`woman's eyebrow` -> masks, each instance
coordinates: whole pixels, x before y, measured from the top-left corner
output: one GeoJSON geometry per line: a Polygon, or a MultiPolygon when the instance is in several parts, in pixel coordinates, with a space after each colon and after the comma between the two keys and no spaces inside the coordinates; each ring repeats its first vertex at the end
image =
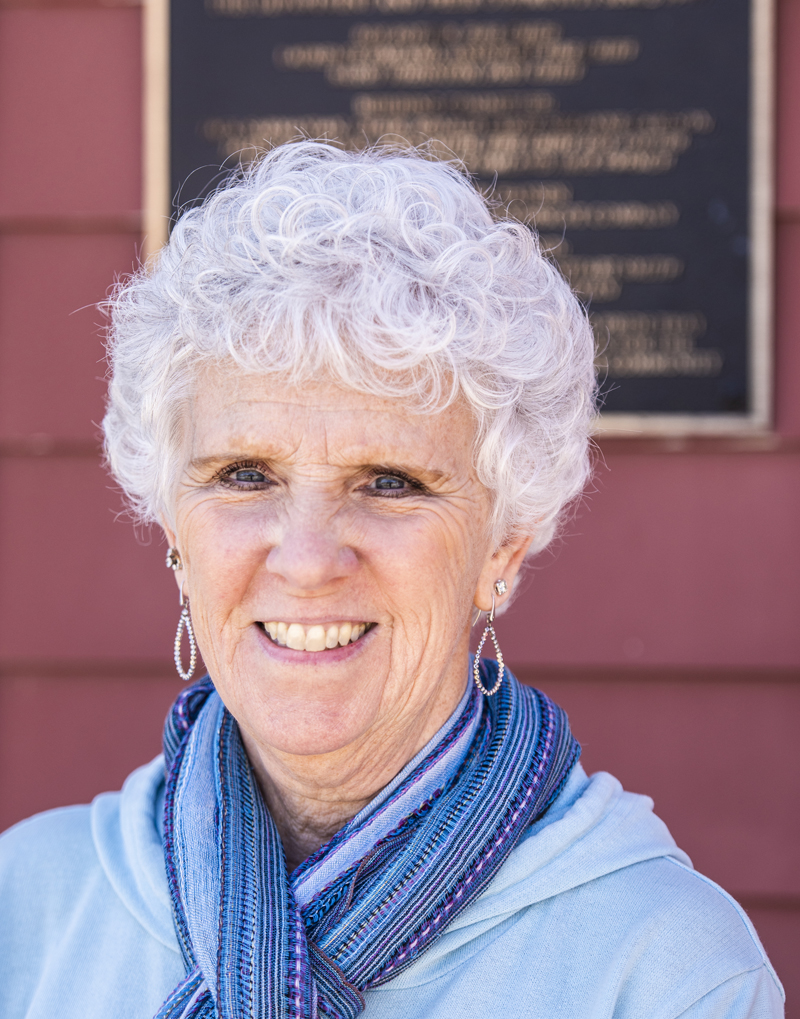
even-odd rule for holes
{"type": "MultiPolygon", "coordinates": [[[[393,461],[349,458],[345,461],[332,465],[359,472],[369,472],[378,471],[388,473],[398,472],[418,477],[424,477],[434,482],[442,480],[449,476],[447,471],[429,466],[403,461],[393,461]]],[[[205,455],[191,458],[188,465],[190,469],[206,469],[247,459],[260,460],[270,463],[281,459],[274,452],[258,451],[253,448],[249,448],[205,455]]]]}
{"type": "Polygon", "coordinates": [[[442,480],[448,476],[447,472],[431,467],[398,462],[377,462],[373,463],[365,463],[355,469],[375,473],[383,473],[391,475],[397,473],[434,482],[442,480]]]}
{"type": "Polygon", "coordinates": [[[245,452],[240,451],[217,454],[210,454],[205,456],[193,457],[188,464],[189,468],[198,469],[213,467],[246,459],[268,459],[261,454],[256,454],[252,452],[245,452]]]}

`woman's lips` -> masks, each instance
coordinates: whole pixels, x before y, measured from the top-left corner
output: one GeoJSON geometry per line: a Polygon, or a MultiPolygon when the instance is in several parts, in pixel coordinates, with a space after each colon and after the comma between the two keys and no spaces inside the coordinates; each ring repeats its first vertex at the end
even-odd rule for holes
{"type": "Polygon", "coordinates": [[[356,643],[374,624],[367,622],[344,622],[307,625],[294,622],[290,623],[282,621],[268,621],[260,624],[273,643],[297,651],[320,652],[356,643]]]}

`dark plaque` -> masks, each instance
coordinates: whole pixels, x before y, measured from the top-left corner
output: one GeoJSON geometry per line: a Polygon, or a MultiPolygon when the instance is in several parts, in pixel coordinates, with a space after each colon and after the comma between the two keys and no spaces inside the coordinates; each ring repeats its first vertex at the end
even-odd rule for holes
{"type": "Polygon", "coordinates": [[[589,308],[598,344],[597,367],[603,381],[606,426],[618,430],[722,432],[767,427],[769,358],[769,226],[770,0],[205,0],[172,0],[170,39],[170,179],[176,207],[186,207],[213,188],[232,164],[301,134],[336,139],[349,148],[386,138],[420,143],[432,138],[441,151],[456,154],[506,212],[529,221],[589,308]]]}

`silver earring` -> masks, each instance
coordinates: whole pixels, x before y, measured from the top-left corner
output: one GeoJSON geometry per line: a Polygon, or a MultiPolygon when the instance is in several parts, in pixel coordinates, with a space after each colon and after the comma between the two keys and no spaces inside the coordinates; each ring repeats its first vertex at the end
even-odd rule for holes
{"type": "Polygon", "coordinates": [[[197,660],[197,646],[189,609],[189,599],[184,600],[182,583],[180,595],[181,612],[174,644],[174,660],[177,671],[182,680],[189,681],[194,673],[197,660]],[[185,628],[190,650],[190,658],[188,670],[184,671],[181,656],[181,649],[182,633],[185,628]]]}
{"type": "Polygon", "coordinates": [[[495,612],[495,591],[499,596],[507,592],[507,583],[501,579],[495,583],[492,595],[492,605],[483,634],[478,645],[473,662],[473,676],[475,684],[481,693],[488,697],[495,695],[499,690],[503,682],[505,669],[503,657],[493,625],[495,612]],[[486,689],[480,677],[480,654],[488,635],[495,647],[499,669],[497,679],[491,690],[486,689]]]}
{"type": "MultiPolygon", "coordinates": [[[[179,601],[181,608],[181,612],[174,643],[174,660],[177,672],[182,680],[189,681],[192,677],[196,668],[197,656],[197,646],[189,609],[189,601],[184,599],[183,582],[181,585],[179,601]],[[188,670],[183,669],[181,654],[182,633],[185,628],[190,650],[190,658],[188,670]]],[[[170,547],[167,552],[166,559],[166,566],[174,571],[182,568],[182,561],[177,547],[170,547]]]]}

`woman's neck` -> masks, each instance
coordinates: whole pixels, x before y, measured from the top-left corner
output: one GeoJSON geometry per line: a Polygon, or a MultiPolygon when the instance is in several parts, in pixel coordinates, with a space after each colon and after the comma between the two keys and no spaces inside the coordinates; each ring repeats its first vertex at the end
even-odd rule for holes
{"type": "Polygon", "coordinates": [[[358,743],[327,754],[302,756],[285,754],[260,745],[243,730],[242,738],[261,790],[282,840],[288,869],[290,873],[331,838],[377,796],[380,792],[429,741],[451,716],[463,695],[462,691],[438,704],[422,719],[409,720],[403,727],[390,733],[384,731],[368,734],[358,743]]]}

